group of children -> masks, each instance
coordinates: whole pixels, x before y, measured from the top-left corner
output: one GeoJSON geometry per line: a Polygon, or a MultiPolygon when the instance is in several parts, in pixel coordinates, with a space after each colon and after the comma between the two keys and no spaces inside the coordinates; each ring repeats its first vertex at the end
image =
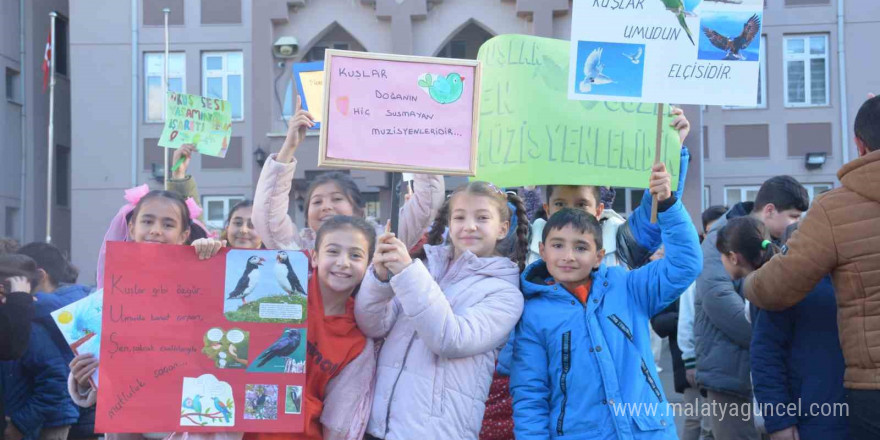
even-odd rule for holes
{"type": "MultiPolygon", "coordinates": [[[[192,246],[200,259],[213,258],[223,247],[307,250],[312,264],[309,279],[308,363],[318,356],[339,366],[333,369],[308,368],[304,396],[305,431],[301,434],[187,434],[198,437],[263,440],[334,438],[343,439],[480,438],[499,438],[491,431],[513,429],[508,438],[677,438],[671,413],[637,414],[620,411],[616,405],[666,402],[651,350],[649,321],[694,282],[703,267],[698,235],[680,199],[688,157],[683,148],[680,189],[674,193],[664,164],[655,165],[641,206],[626,221],[603,206],[597,186],[546,186],[545,219],[531,223],[520,197],[486,182],[472,181],[446,197],[442,176],[417,175],[414,194],[401,209],[399,231],[379,230],[364,220],[364,201],[356,185],[346,174],[325,173],[310,184],[305,209],[308,227],[299,229],[288,216],[290,186],[296,166],[295,151],[313,123],[312,115],[298,107],[281,150],[266,161],[253,200],[233,207],[220,238],[213,238],[201,223],[194,181],[179,173],[172,181],[175,191],[129,190],[126,204],[115,216],[104,240],[192,246]],[[512,422],[483,426],[484,414],[512,414],[512,422]],[[658,198],[658,223],[650,223],[651,196],[658,198]],[[663,244],[667,257],[651,263],[647,258],[663,244]],[[509,383],[490,400],[490,388],[509,383]]],[[[66,400],[81,409],[95,406],[96,392],[88,379],[100,364],[88,354],[74,357],[55,353],[70,363],[66,400]]],[[[9,440],[52,438],[49,419],[30,422],[16,415],[25,404],[7,396],[11,391],[4,385],[4,398],[11,425],[22,433],[9,440]]],[[[44,372],[32,376],[20,386],[37,395],[44,372]]],[[[174,437],[174,433],[109,434],[105,437],[174,437]]],[[[688,122],[678,109],[673,124],[685,138],[688,122]]],[[[74,424],[75,407],[59,426],[74,424]]],[[[188,158],[193,149],[181,149],[174,156],[188,158]]],[[[97,284],[102,283],[103,246],[97,284]]]]}

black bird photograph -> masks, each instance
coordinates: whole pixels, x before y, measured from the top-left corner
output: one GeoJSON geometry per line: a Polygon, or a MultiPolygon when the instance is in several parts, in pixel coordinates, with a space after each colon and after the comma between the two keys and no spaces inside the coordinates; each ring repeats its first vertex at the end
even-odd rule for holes
{"type": "Polygon", "coordinates": [[[258,362],[257,367],[262,367],[271,360],[280,357],[287,357],[294,353],[300,345],[302,337],[300,331],[297,329],[293,329],[287,328],[284,332],[281,337],[263,352],[257,359],[258,362]]]}
{"type": "Polygon", "coordinates": [[[300,387],[288,387],[289,397],[291,402],[292,402],[294,413],[299,414],[301,411],[301,396],[300,387]]]}
{"type": "Polygon", "coordinates": [[[302,285],[291,264],[288,254],[284,250],[277,253],[276,259],[277,263],[274,268],[276,279],[283,290],[289,295],[306,295],[305,290],[302,285]]]}
{"type": "Polygon", "coordinates": [[[244,272],[240,277],[235,288],[228,295],[227,300],[240,299],[242,300],[242,306],[246,303],[245,298],[253,292],[259,282],[259,267],[263,265],[264,259],[258,256],[252,256],[247,261],[244,272]]]}
{"type": "Polygon", "coordinates": [[[746,60],[745,56],[740,53],[748,47],[757,35],[760,29],[761,21],[757,14],[755,14],[745,22],[741,34],[735,37],[726,37],[707,27],[703,26],[703,31],[706,36],[714,47],[727,52],[724,60],[746,60]]]}

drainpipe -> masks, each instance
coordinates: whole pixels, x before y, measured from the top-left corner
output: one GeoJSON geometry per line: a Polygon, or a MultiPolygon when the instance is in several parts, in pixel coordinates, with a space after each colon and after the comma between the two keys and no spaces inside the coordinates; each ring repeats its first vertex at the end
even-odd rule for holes
{"type": "Polygon", "coordinates": [[[25,236],[26,231],[24,218],[26,213],[27,156],[28,151],[27,144],[27,121],[26,114],[27,104],[26,84],[28,75],[25,70],[26,40],[25,0],[19,0],[20,14],[20,64],[19,68],[21,109],[20,117],[21,131],[20,139],[21,155],[21,166],[20,197],[19,205],[20,239],[23,244],[28,241],[25,236]]]}
{"type": "Polygon", "coordinates": [[[138,154],[138,51],[138,16],[137,12],[138,4],[138,0],[131,0],[131,63],[132,67],[131,74],[131,141],[131,187],[137,186],[138,178],[137,174],[138,154]]]}
{"type": "Polygon", "coordinates": [[[846,75],[845,40],[845,0],[837,0],[838,11],[837,12],[837,28],[839,79],[841,140],[842,160],[843,165],[849,161],[849,149],[850,143],[848,127],[849,126],[848,115],[848,103],[847,98],[846,75]]]}

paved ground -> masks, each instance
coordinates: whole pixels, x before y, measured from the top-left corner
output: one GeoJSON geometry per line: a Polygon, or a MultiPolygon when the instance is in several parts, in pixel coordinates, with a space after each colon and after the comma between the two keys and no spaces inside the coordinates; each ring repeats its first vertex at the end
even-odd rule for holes
{"type": "MultiPolygon", "coordinates": [[[[669,401],[673,403],[678,402],[683,402],[683,395],[675,392],[674,387],[673,368],[672,370],[671,355],[669,349],[667,340],[664,339],[661,361],[658,366],[663,369],[659,374],[660,379],[663,383],[664,391],[669,401]]],[[[679,431],[680,432],[684,419],[683,417],[677,416],[675,421],[679,431]]]]}

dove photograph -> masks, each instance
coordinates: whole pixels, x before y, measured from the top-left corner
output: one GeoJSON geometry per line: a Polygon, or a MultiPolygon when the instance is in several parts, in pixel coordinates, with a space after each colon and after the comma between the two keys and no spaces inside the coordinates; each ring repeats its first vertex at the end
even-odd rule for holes
{"type": "Polygon", "coordinates": [[[574,90],[576,94],[588,94],[606,96],[641,97],[644,72],[645,45],[639,44],[634,44],[588,41],[579,41],[577,47],[579,68],[575,75],[574,90]]]}

